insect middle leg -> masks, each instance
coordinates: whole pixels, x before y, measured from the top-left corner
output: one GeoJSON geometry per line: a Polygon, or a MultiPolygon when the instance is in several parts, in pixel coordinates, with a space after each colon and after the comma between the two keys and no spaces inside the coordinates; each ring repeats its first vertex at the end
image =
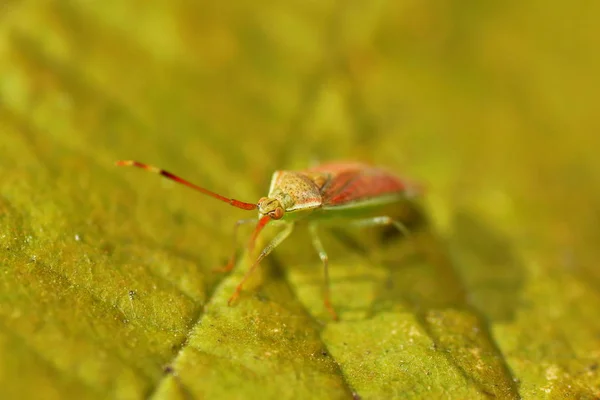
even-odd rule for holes
{"type": "MultiPolygon", "coordinates": [[[[256,223],[258,219],[255,218],[251,219],[243,219],[239,220],[235,223],[232,238],[233,236],[233,245],[232,254],[226,266],[214,269],[215,272],[227,272],[231,271],[234,267],[236,259],[237,247],[237,237],[238,231],[240,226],[251,223],[256,223]]],[[[255,243],[251,243],[252,248],[255,243]]],[[[253,249],[248,249],[251,251],[253,249]]]]}
{"type": "Polygon", "coordinates": [[[263,249],[261,253],[248,270],[240,282],[237,286],[233,294],[228,301],[229,306],[239,295],[241,291],[244,284],[263,259],[267,256],[280,244],[290,235],[293,230],[294,224],[292,223],[287,223],[284,229],[276,235],[270,243],[263,249]]]}
{"type": "Polygon", "coordinates": [[[331,303],[330,294],[330,284],[328,268],[328,256],[324,249],[324,248],[318,234],[317,227],[318,229],[317,223],[310,223],[309,228],[314,248],[315,248],[323,264],[324,270],[324,304],[329,313],[331,314],[334,320],[338,320],[338,317],[331,303]]]}

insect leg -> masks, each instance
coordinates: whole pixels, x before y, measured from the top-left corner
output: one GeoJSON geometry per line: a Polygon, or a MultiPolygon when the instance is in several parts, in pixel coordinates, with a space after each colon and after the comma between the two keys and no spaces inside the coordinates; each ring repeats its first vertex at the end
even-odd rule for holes
{"type": "Polygon", "coordinates": [[[330,296],[330,284],[328,268],[328,256],[324,249],[321,241],[318,235],[317,228],[317,224],[313,222],[309,224],[309,228],[314,248],[316,249],[323,264],[324,270],[324,304],[329,313],[331,314],[334,320],[338,320],[338,317],[331,303],[330,296]]]}
{"type": "Polygon", "coordinates": [[[240,282],[237,286],[233,294],[228,301],[229,306],[239,295],[242,289],[243,285],[249,277],[258,266],[263,259],[268,255],[292,233],[294,227],[293,223],[288,223],[282,231],[276,235],[274,239],[263,249],[261,253],[248,270],[240,282]]]}
{"type": "Polygon", "coordinates": [[[378,226],[387,226],[392,225],[399,230],[402,234],[406,236],[410,236],[410,232],[406,226],[400,222],[395,220],[388,216],[379,216],[370,218],[351,221],[348,224],[359,227],[378,226]]]}
{"type": "Polygon", "coordinates": [[[254,218],[255,219],[241,219],[236,222],[234,226],[233,235],[233,245],[232,254],[226,266],[219,268],[217,268],[213,271],[218,272],[228,272],[232,270],[234,266],[236,258],[237,242],[237,236],[238,230],[240,225],[243,225],[251,223],[256,223],[258,219],[254,218]]]}

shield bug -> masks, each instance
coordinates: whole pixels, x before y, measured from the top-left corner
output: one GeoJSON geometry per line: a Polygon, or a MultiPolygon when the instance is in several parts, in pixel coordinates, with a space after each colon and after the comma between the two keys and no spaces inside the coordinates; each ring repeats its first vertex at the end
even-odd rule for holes
{"type": "Polygon", "coordinates": [[[240,220],[235,225],[233,237],[234,243],[234,251],[227,265],[220,270],[229,272],[235,265],[235,246],[238,227],[243,224],[257,223],[248,243],[248,252],[252,253],[257,237],[268,223],[278,223],[285,226],[261,252],[245,274],[228,301],[229,305],[238,297],[244,284],[263,259],[288,237],[297,223],[307,222],[314,246],[322,262],[324,269],[324,305],[335,320],[337,315],[331,303],[330,296],[328,266],[328,258],[317,231],[319,224],[340,219],[353,226],[393,226],[404,234],[408,233],[406,227],[394,217],[395,211],[402,203],[409,202],[421,193],[421,188],[416,184],[400,179],[384,169],[359,163],[347,162],[328,163],[301,171],[277,171],[273,174],[268,195],[259,199],[257,203],[244,202],[223,196],[188,181],[162,169],[135,161],[117,161],[118,166],[135,166],[161,175],[238,208],[246,210],[258,210],[258,218],[240,220]]]}

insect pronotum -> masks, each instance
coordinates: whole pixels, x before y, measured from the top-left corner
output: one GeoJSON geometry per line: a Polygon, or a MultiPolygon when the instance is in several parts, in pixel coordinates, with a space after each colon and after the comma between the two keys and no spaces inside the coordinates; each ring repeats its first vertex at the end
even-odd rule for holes
{"type": "Polygon", "coordinates": [[[234,266],[237,229],[242,224],[257,223],[247,245],[249,254],[253,250],[257,237],[265,226],[270,222],[282,224],[284,227],[261,252],[245,274],[228,301],[229,306],[238,297],[244,284],[263,259],[289,236],[297,222],[307,221],[313,244],[322,262],[324,269],[324,305],[335,320],[337,315],[331,303],[328,267],[328,256],[318,235],[317,228],[319,223],[342,219],[351,226],[393,226],[404,234],[408,233],[406,227],[394,217],[395,211],[401,203],[409,201],[420,194],[421,190],[418,185],[402,180],[383,169],[359,163],[344,162],[330,163],[299,171],[277,171],[273,174],[268,195],[259,199],[257,203],[248,203],[223,196],[188,181],[162,169],[135,161],[117,161],[118,166],[135,166],[161,175],[238,208],[246,210],[258,210],[258,218],[239,220],[235,225],[233,237],[234,250],[227,264],[221,271],[230,271],[234,266]]]}

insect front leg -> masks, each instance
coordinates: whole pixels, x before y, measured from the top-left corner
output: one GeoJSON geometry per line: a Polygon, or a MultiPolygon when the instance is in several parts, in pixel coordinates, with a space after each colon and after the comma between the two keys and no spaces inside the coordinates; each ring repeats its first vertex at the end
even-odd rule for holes
{"type": "Polygon", "coordinates": [[[232,254],[226,266],[225,267],[217,268],[213,271],[218,272],[228,272],[232,270],[235,264],[237,248],[237,235],[239,227],[246,224],[252,223],[256,223],[258,219],[255,218],[251,219],[242,219],[237,221],[234,226],[233,235],[233,245],[232,254]]]}
{"type": "Polygon", "coordinates": [[[263,259],[267,256],[280,244],[290,235],[294,227],[293,223],[287,223],[284,229],[273,238],[273,240],[263,249],[261,253],[248,270],[240,282],[237,286],[233,294],[228,301],[229,306],[239,295],[241,291],[244,284],[263,259]]]}
{"type": "Polygon", "coordinates": [[[309,229],[314,247],[319,255],[324,267],[324,304],[329,313],[331,314],[334,320],[338,320],[338,317],[331,303],[330,294],[330,284],[328,268],[328,256],[324,249],[321,241],[318,235],[318,228],[317,223],[309,223],[309,229]]]}

